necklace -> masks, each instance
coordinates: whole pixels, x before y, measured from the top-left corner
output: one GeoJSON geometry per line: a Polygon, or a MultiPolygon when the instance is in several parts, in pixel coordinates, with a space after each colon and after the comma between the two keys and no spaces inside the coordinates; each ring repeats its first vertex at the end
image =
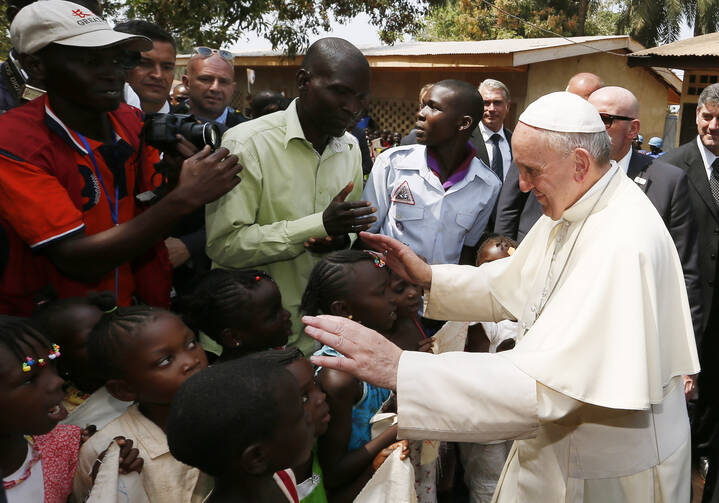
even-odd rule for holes
{"type": "Polygon", "coordinates": [[[8,490],[18,485],[26,480],[30,477],[33,465],[37,463],[41,458],[41,454],[34,441],[32,437],[26,434],[25,438],[29,445],[32,450],[32,455],[30,461],[27,466],[23,475],[19,478],[14,480],[8,481],[3,481],[4,490],[8,490]]]}

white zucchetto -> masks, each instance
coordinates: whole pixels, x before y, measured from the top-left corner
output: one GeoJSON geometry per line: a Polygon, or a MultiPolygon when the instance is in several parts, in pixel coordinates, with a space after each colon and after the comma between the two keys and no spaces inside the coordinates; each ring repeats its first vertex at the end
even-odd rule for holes
{"type": "Polygon", "coordinates": [[[606,127],[602,121],[598,112],[594,106],[579,96],[565,91],[546,94],[530,104],[519,117],[519,121],[530,126],[556,132],[581,133],[596,133],[606,131],[606,127]]]}

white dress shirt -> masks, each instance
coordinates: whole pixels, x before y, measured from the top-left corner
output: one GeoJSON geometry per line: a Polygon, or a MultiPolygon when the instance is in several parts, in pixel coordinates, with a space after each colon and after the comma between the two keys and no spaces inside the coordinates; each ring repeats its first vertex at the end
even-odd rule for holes
{"type": "Polygon", "coordinates": [[[701,136],[697,136],[697,139],[696,139],[701,156],[703,160],[708,180],[711,179],[712,171],[712,164],[717,157],[717,156],[708,149],[704,145],[701,140],[701,136]]]}
{"type": "MultiPolygon", "coordinates": [[[[497,133],[502,137],[498,144],[502,156],[503,166],[503,179],[506,179],[507,174],[511,164],[512,157],[510,145],[504,133],[504,127],[501,127],[497,133]]],[[[489,160],[489,166],[491,167],[493,159],[494,147],[494,143],[489,139],[495,134],[495,132],[486,127],[483,122],[480,122],[478,127],[480,128],[485,144],[489,160]]]]}
{"type": "Polygon", "coordinates": [[[624,172],[626,175],[628,172],[628,170],[633,150],[631,147],[630,147],[627,153],[622,159],[616,160],[616,161],[619,166],[624,172]]]}

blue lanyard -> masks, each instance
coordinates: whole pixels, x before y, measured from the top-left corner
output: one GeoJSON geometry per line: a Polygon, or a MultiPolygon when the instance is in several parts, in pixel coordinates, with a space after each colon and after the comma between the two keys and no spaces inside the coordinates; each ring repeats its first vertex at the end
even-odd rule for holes
{"type": "MultiPolygon", "coordinates": [[[[111,218],[115,226],[119,225],[119,185],[115,183],[115,197],[114,206],[99,169],[94,153],[85,137],[81,134],[75,131],[76,135],[78,136],[86,150],[94,167],[96,176],[99,181],[108,202],[111,218]]],[[[114,291],[115,299],[118,300],[119,288],[119,267],[115,267],[115,282],[114,291]]]]}

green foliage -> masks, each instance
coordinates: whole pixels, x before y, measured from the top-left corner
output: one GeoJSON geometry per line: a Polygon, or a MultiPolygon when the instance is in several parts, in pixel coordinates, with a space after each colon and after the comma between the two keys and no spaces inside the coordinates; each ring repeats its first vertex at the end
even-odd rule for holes
{"type": "Polygon", "coordinates": [[[4,60],[5,56],[9,51],[12,45],[10,40],[9,29],[9,25],[5,16],[0,16],[0,60],[4,60]]]}
{"type": "Polygon", "coordinates": [[[413,33],[418,29],[420,16],[426,4],[414,0],[214,0],[106,0],[105,13],[117,19],[132,18],[148,19],[169,30],[180,42],[180,49],[186,49],[195,45],[205,45],[213,47],[225,46],[238,40],[244,33],[254,32],[268,39],[275,48],[283,48],[291,55],[308,44],[309,36],[330,28],[330,18],[343,23],[361,13],[369,14],[371,23],[378,29],[381,39],[388,43],[394,42],[404,33],[413,33]]]}

